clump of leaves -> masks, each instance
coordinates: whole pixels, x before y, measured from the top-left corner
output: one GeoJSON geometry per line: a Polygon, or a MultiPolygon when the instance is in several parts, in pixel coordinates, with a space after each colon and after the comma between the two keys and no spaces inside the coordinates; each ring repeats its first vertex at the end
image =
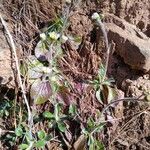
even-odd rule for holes
{"type": "Polygon", "coordinates": [[[47,142],[51,140],[52,139],[50,135],[49,135],[43,130],[41,130],[37,132],[37,140],[30,140],[29,135],[28,137],[28,133],[25,134],[25,140],[24,138],[25,143],[20,144],[19,147],[21,150],[29,150],[35,148],[40,148],[44,149],[47,142]]]}
{"type": "Polygon", "coordinates": [[[94,22],[94,24],[100,28],[103,34],[106,46],[106,58],[105,67],[101,64],[99,71],[99,73],[97,79],[93,81],[94,86],[95,84],[96,93],[96,97],[101,104],[107,105],[115,96],[115,92],[114,88],[112,88],[111,82],[113,82],[113,80],[111,79],[107,80],[106,78],[106,74],[107,72],[109,59],[110,51],[110,47],[107,35],[107,32],[105,26],[102,21],[101,18],[102,20],[102,15],[99,15],[96,11],[91,17],[94,22]]]}
{"type": "Polygon", "coordinates": [[[103,129],[104,125],[103,123],[95,123],[93,119],[94,118],[89,118],[87,122],[87,127],[82,129],[82,133],[87,137],[88,141],[88,144],[87,142],[89,149],[90,150],[104,150],[104,148],[103,144],[94,137],[95,134],[98,133],[103,129]]]}
{"type": "Polygon", "coordinates": [[[15,145],[16,141],[16,137],[15,133],[8,133],[4,135],[1,135],[0,139],[1,143],[2,141],[4,146],[5,144],[5,147],[10,148],[11,148],[15,145]]]}
{"type": "Polygon", "coordinates": [[[61,44],[67,41],[68,37],[64,35],[63,35],[62,31],[66,23],[64,19],[65,18],[56,18],[50,26],[45,32],[40,35],[41,40],[37,43],[37,45],[35,49],[35,56],[29,56],[27,61],[21,65],[21,70],[23,77],[27,76],[29,80],[28,80],[31,86],[30,91],[31,98],[34,100],[34,104],[42,104],[44,103],[52,97],[54,97],[55,94],[58,88],[60,89],[59,95],[61,95],[60,93],[63,93],[64,89],[66,91],[65,85],[61,84],[61,81],[63,78],[61,74],[57,69],[57,59],[62,56],[62,53],[61,44]]]}
{"type": "Polygon", "coordinates": [[[99,70],[97,78],[95,80],[91,81],[92,85],[93,83],[96,91],[96,97],[99,102],[104,105],[106,105],[111,102],[112,99],[113,101],[114,97],[115,99],[116,93],[115,89],[112,84],[115,81],[112,79],[106,79],[105,74],[106,70],[105,70],[106,68],[102,65],[101,65],[99,70]]]}
{"type": "Polygon", "coordinates": [[[6,117],[8,117],[10,112],[10,110],[12,107],[12,101],[6,99],[2,99],[0,102],[0,116],[1,118],[6,117]]]}
{"type": "Polygon", "coordinates": [[[69,106],[69,114],[71,117],[75,117],[73,116],[77,115],[78,111],[77,113],[77,109],[76,105],[72,104],[69,106]]]}
{"type": "Polygon", "coordinates": [[[56,105],[55,103],[54,112],[55,113],[48,112],[50,111],[46,111],[43,113],[44,119],[45,117],[48,121],[49,119],[49,127],[54,127],[55,129],[55,127],[59,129],[59,131],[64,132],[67,130],[67,126],[65,122],[64,121],[66,120],[67,116],[63,114],[62,115],[61,108],[62,110],[62,105],[57,103],[56,105]]]}

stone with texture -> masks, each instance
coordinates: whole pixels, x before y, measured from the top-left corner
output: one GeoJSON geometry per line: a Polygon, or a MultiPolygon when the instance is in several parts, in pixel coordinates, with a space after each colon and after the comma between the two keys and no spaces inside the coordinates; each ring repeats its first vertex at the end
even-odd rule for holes
{"type": "Polygon", "coordinates": [[[148,72],[150,69],[150,38],[148,37],[137,28],[133,25],[127,22],[123,19],[121,19],[112,14],[105,14],[105,19],[106,23],[105,24],[108,31],[108,35],[109,41],[115,43],[115,49],[118,54],[123,58],[125,63],[131,66],[131,68],[141,70],[145,71],[143,72],[148,72]]]}

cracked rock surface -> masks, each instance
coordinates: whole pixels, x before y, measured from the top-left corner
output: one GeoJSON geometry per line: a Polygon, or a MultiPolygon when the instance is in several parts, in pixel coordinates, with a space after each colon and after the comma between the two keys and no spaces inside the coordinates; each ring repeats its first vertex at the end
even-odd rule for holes
{"type": "Polygon", "coordinates": [[[116,16],[112,14],[106,14],[106,24],[105,24],[108,31],[108,37],[110,42],[114,44],[116,52],[123,58],[125,63],[131,66],[131,68],[139,70],[143,70],[144,72],[148,72],[150,69],[150,38],[148,37],[143,33],[135,26],[127,22],[123,19],[121,19],[116,16]]]}

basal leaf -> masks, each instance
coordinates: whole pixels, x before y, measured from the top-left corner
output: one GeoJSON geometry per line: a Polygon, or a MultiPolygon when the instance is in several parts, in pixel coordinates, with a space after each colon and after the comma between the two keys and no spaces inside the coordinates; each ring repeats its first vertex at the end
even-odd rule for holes
{"type": "Polygon", "coordinates": [[[62,102],[66,105],[70,105],[70,103],[72,100],[71,94],[70,93],[67,87],[63,86],[59,86],[58,92],[57,96],[58,94],[58,99],[62,101],[64,101],[62,102]]]}
{"type": "Polygon", "coordinates": [[[56,121],[59,121],[60,119],[59,114],[60,116],[61,106],[61,105],[57,103],[56,105],[55,103],[55,108],[54,113],[56,121]]]}
{"type": "Polygon", "coordinates": [[[103,143],[97,140],[95,140],[96,149],[99,150],[104,150],[104,145],[102,144],[103,143]]]}
{"type": "Polygon", "coordinates": [[[102,84],[98,90],[96,92],[96,97],[98,101],[102,104],[107,104],[111,102],[115,97],[116,96],[116,92],[115,89],[106,84],[102,84]]]}
{"type": "Polygon", "coordinates": [[[21,144],[20,146],[19,144],[19,149],[21,150],[25,150],[30,146],[26,144],[21,144]]]}
{"type": "Polygon", "coordinates": [[[88,130],[85,128],[83,128],[82,131],[83,134],[88,135],[88,130]]]}
{"type": "Polygon", "coordinates": [[[95,125],[93,118],[89,118],[87,122],[88,128],[93,128],[95,125]]]}
{"type": "Polygon", "coordinates": [[[100,132],[104,127],[104,123],[102,123],[100,124],[96,126],[95,125],[94,134],[96,132],[100,132]]]}
{"type": "Polygon", "coordinates": [[[38,148],[44,148],[46,143],[46,141],[44,140],[40,140],[36,142],[35,147],[38,148]]]}
{"type": "Polygon", "coordinates": [[[103,99],[100,87],[96,92],[96,97],[98,101],[102,104],[103,104],[103,99]]]}
{"type": "Polygon", "coordinates": [[[94,143],[94,137],[91,135],[90,134],[88,141],[88,146],[95,144],[94,143]]]}
{"type": "Polygon", "coordinates": [[[23,131],[21,127],[19,127],[15,129],[15,132],[16,136],[20,137],[21,136],[23,135],[23,131]]]}
{"type": "Polygon", "coordinates": [[[34,101],[35,104],[42,104],[46,102],[50,97],[52,95],[52,91],[51,86],[49,81],[41,81],[41,79],[37,79],[31,86],[30,93],[31,97],[34,101]]]}
{"type": "Polygon", "coordinates": [[[72,103],[69,107],[69,114],[74,115],[76,115],[77,111],[77,109],[75,105],[73,104],[72,103]]]}
{"type": "Polygon", "coordinates": [[[104,82],[102,81],[105,77],[104,78],[105,73],[105,69],[106,70],[104,66],[102,65],[101,65],[98,73],[99,79],[100,82],[104,82]]]}
{"type": "Polygon", "coordinates": [[[106,87],[103,89],[107,90],[107,103],[109,103],[115,98],[116,94],[116,93],[115,89],[110,87],[111,86],[103,85],[106,87]]]}
{"type": "Polygon", "coordinates": [[[45,138],[46,136],[46,135],[45,131],[41,130],[36,134],[38,134],[38,138],[41,140],[45,138]]]}
{"type": "Polygon", "coordinates": [[[45,138],[45,141],[49,141],[53,138],[52,137],[51,135],[47,135],[45,138]]]}
{"type": "Polygon", "coordinates": [[[46,99],[46,98],[42,96],[38,96],[35,100],[34,98],[34,103],[38,105],[45,103],[48,99],[46,99]]]}
{"type": "Polygon", "coordinates": [[[58,125],[58,129],[62,132],[65,132],[67,128],[66,127],[65,123],[63,122],[58,122],[57,125],[58,125]]]}
{"type": "Polygon", "coordinates": [[[44,117],[49,119],[54,118],[54,116],[51,112],[47,111],[46,110],[43,114],[44,117]]]}

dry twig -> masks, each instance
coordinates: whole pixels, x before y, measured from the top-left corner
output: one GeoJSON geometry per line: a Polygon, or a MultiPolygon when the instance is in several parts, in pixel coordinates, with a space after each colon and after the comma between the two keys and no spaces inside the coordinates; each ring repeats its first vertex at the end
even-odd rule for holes
{"type": "Polygon", "coordinates": [[[16,65],[17,73],[20,86],[20,88],[21,88],[24,100],[27,107],[28,113],[28,122],[30,134],[30,138],[32,139],[32,128],[33,120],[31,111],[29,105],[26,95],[26,93],[21,79],[21,75],[19,65],[19,61],[17,56],[16,49],[13,39],[13,38],[6,24],[6,23],[3,18],[1,14],[0,15],[0,19],[4,28],[5,29],[9,39],[12,52],[13,52],[16,65]]]}

